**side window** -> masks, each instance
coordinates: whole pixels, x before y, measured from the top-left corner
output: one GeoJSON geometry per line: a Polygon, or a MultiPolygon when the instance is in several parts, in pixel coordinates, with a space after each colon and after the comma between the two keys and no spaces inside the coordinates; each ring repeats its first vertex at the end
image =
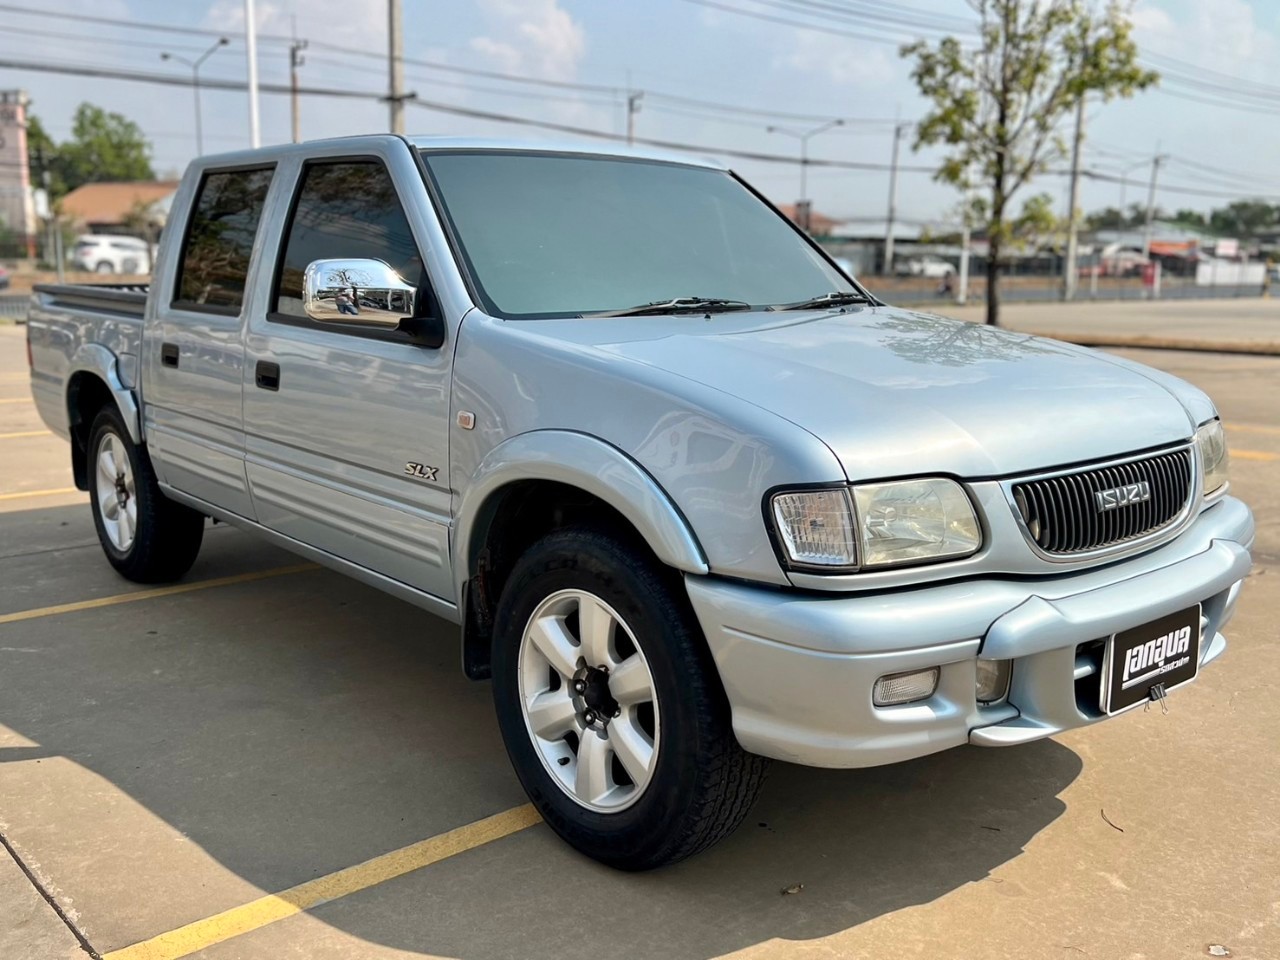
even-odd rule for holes
{"type": "Polygon", "coordinates": [[[184,246],[174,305],[215,309],[219,312],[237,313],[243,302],[250,258],[273,170],[264,168],[210,173],[203,178],[191,216],[184,246]]]}
{"type": "Polygon", "coordinates": [[[360,161],[313,163],[304,169],[286,239],[277,285],[274,312],[289,317],[306,319],[302,297],[303,275],[311,261],[333,258],[382,260],[398,271],[405,281],[420,288],[424,272],[421,258],[389,173],[379,161],[360,161]]]}

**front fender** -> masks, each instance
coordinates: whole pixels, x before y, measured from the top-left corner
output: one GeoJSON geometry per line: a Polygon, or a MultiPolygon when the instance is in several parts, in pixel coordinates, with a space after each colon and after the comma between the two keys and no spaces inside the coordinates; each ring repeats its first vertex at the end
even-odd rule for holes
{"type": "Polygon", "coordinates": [[[485,456],[464,492],[453,531],[454,573],[459,597],[475,561],[477,523],[484,514],[484,505],[507,484],[528,480],[548,480],[576,487],[611,505],[636,527],[660,561],[676,569],[693,574],[708,574],[709,568],[705,555],[683,515],[658,484],[640,465],[612,445],[586,434],[561,430],[538,430],[518,435],[501,443],[485,456]]]}
{"type": "Polygon", "coordinates": [[[67,399],[68,415],[74,407],[75,398],[72,394],[72,384],[77,374],[84,372],[94,374],[106,384],[121,414],[133,442],[139,445],[143,442],[137,401],[132,390],[124,385],[118,368],[117,357],[102,344],[88,343],[80,346],[73,355],[67,371],[68,394],[67,399]]]}

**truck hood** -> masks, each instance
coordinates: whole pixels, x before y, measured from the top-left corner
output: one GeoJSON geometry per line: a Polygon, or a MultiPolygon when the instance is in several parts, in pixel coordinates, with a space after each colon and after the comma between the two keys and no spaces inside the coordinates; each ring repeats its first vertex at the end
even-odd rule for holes
{"type": "Polygon", "coordinates": [[[1147,375],[1141,368],[1080,347],[1003,330],[883,306],[839,312],[721,314],[657,318],[611,318],[605,321],[553,321],[557,334],[620,358],[655,367],[707,385],[787,419],[824,441],[839,459],[849,479],[860,480],[939,472],[974,478],[1008,475],[1117,455],[1190,438],[1201,412],[1213,409],[1193,387],[1176,384],[1197,412],[1191,413],[1164,379],[1147,375]]]}

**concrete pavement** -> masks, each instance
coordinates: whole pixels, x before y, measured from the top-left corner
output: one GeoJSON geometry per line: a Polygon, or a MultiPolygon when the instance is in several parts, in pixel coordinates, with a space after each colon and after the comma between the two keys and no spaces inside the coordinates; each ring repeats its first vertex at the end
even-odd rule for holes
{"type": "MultiPolygon", "coordinates": [[[[1001,305],[1001,325],[1019,331],[1055,337],[1094,346],[1149,347],[1250,352],[1280,355],[1280,299],[1255,297],[1235,299],[1043,303],[1010,303],[1001,305]]],[[[985,322],[985,305],[975,304],[961,307],[941,302],[936,306],[924,305],[919,309],[974,322],[985,322]]]]}

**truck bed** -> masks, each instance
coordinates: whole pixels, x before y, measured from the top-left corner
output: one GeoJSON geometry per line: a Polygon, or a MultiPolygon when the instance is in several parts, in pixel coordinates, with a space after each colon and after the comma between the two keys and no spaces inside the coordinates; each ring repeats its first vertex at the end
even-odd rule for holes
{"type": "Polygon", "coordinates": [[[78,370],[86,370],[124,391],[135,390],[148,289],[146,284],[36,284],[28,313],[28,340],[32,362],[31,383],[33,398],[42,418],[56,434],[67,437],[71,426],[67,399],[69,377],[78,370]]]}

